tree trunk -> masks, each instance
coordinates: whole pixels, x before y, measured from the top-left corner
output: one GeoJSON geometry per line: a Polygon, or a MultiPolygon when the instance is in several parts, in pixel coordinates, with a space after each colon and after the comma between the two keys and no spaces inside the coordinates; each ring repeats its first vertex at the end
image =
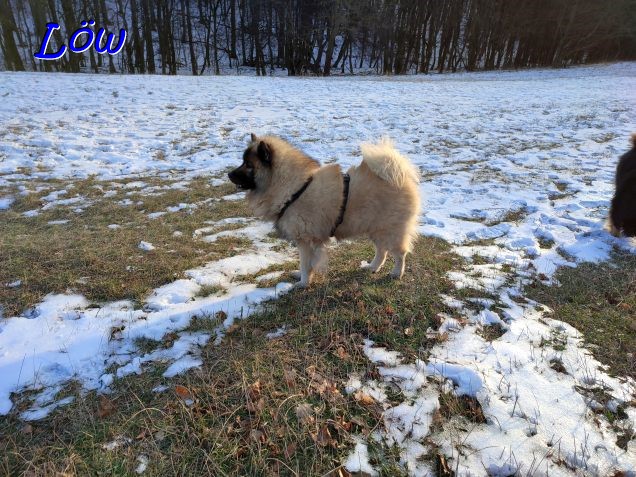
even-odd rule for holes
{"type": "Polygon", "coordinates": [[[131,17],[132,27],[132,38],[133,48],[135,55],[135,59],[134,63],[135,67],[139,73],[145,73],[145,65],[143,45],[140,36],[140,27],[138,17],[138,9],[137,0],[130,0],[131,17]]]}
{"type": "Polygon", "coordinates": [[[236,0],[229,0],[230,4],[230,42],[229,55],[231,59],[237,59],[236,46],[237,41],[236,30],[236,12],[235,10],[236,0]]]}
{"type": "MultiPolygon", "coordinates": [[[[72,0],[61,0],[61,3],[67,37],[70,37],[72,32],[73,32],[80,27],[75,17],[75,12],[72,0]]],[[[80,72],[80,60],[83,55],[69,52],[68,67],[68,72],[80,72]]]]}
{"type": "Polygon", "coordinates": [[[213,42],[214,64],[214,70],[216,75],[220,75],[220,69],[218,51],[218,33],[217,10],[220,3],[216,0],[213,9],[213,25],[212,23],[213,31],[213,42]]]}
{"type": "Polygon", "coordinates": [[[149,0],[141,0],[143,20],[143,31],[146,49],[146,65],[148,73],[155,74],[156,70],[155,66],[154,49],[152,34],[153,27],[152,16],[152,11],[150,7],[149,0]]]}
{"type": "Polygon", "coordinates": [[[13,34],[17,32],[18,28],[15,23],[15,18],[13,18],[13,12],[9,4],[9,0],[0,0],[0,9],[3,13],[0,16],[0,25],[2,28],[2,52],[4,55],[4,61],[7,69],[15,71],[24,71],[24,65],[18,51],[13,34]]]}
{"type": "MultiPolygon", "coordinates": [[[[45,0],[29,0],[29,3],[32,14],[35,32],[34,33],[37,40],[41,42],[47,29],[46,24],[46,10],[47,6],[45,0]]],[[[46,71],[52,71],[51,62],[39,60],[40,68],[46,71]]]]}
{"type": "MultiPolygon", "coordinates": [[[[194,47],[191,18],[190,9],[190,1],[186,0],[182,0],[182,10],[185,5],[185,11],[184,13],[186,18],[187,32],[187,40],[189,44],[190,59],[191,65],[191,71],[193,76],[197,76],[197,60],[194,47]]],[[[216,19],[216,11],[218,3],[216,1],[214,12],[214,27],[216,32],[217,28],[216,19]]],[[[215,53],[216,51],[216,38],[215,40],[215,53]]]]}

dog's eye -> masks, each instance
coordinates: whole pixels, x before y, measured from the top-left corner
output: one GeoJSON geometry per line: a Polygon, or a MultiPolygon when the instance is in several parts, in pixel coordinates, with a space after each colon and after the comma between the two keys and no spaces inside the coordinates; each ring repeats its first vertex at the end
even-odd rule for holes
{"type": "Polygon", "coordinates": [[[252,164],[250,163],[246,163],[243,165],[247,168],[246,169],[252,170],[254,168],[252,164]]]}

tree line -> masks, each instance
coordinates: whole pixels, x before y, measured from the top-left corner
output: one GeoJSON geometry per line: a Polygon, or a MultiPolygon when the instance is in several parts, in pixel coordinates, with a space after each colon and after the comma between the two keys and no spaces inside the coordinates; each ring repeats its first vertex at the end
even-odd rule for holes
{"type": "Polygon", "coordinates": [[[552,66],[556,67],[597,62],[636,59],[636,0],[249,0],[0,0],[0,66],[10,70],[170,74],[186,73],[194,75],[249,71],[261,76],[284,70],[288,75],[321,75],[359,73],[398,74],[552,66]],[[129,32],[124,49],[119,55],[99,55],[92,49],[80,54],[70,52],[57,61],[37,60],[33,54],[39,50],[49,21],[62,27],[54,32],[48,48],[57,51],[80,26],[81,21],[95,19],[94,29],[103,28],[117,36],[122,28],[129,32]]]}

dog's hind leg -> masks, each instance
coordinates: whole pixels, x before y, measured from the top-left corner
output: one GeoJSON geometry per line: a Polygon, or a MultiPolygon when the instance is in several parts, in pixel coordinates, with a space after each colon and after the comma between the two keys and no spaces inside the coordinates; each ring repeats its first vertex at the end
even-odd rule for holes
{"type": "Polygon", "coordinates": [[[385,262],[387,255],[387,250],[382,247],[376,242],[375,245],[375,249],[376,249],[374,258],[371,263],[362,267],[374,273],[378,272],[385,262]]]}
{"type": "Polygon", "coordinates": [[[404,273],[405,267],[405,262],[406,252],[401,250],[392,250],[391,253],[394,259],[395,263],[394,267],[391,272],[391,277],[397,279],[401,279],[404,273]]]}

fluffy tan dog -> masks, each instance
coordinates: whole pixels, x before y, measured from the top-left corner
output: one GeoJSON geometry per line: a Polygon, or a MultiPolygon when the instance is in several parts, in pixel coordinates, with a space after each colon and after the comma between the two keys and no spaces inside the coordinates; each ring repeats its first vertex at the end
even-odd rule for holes
{"type": "Polygon", "coordinates": [[[375,273],[380,270],[389,252],[393,256],[395,264],[391,274],[394,278],[401,278],[404,272],[406,254],[411,251],[416,235],[416,224],[420,206],[419,189],[419,174],[413,165],[393,147],[392,143],[386,139],[377,144],[365,144],[361,145],[363,160],[357,167],[351,167],[344,176],[338,164],[332,164],[321,167],[319,163],[280,138],[272,136],[257,137],[252,134],[251,141],[243,155],[243,163],[229,174],[230,180],[240,188],[248,190],[247,199],[254,214],[262,219],[274,222],[282,237],[296,242],[300,253],[300,286],[309,286],[315,273],[324,273],[327,262],[326,244],[332,235],[337,239],[368,237],[375,245],[376,251],[374,259],[366,268],[375,273]]]}

